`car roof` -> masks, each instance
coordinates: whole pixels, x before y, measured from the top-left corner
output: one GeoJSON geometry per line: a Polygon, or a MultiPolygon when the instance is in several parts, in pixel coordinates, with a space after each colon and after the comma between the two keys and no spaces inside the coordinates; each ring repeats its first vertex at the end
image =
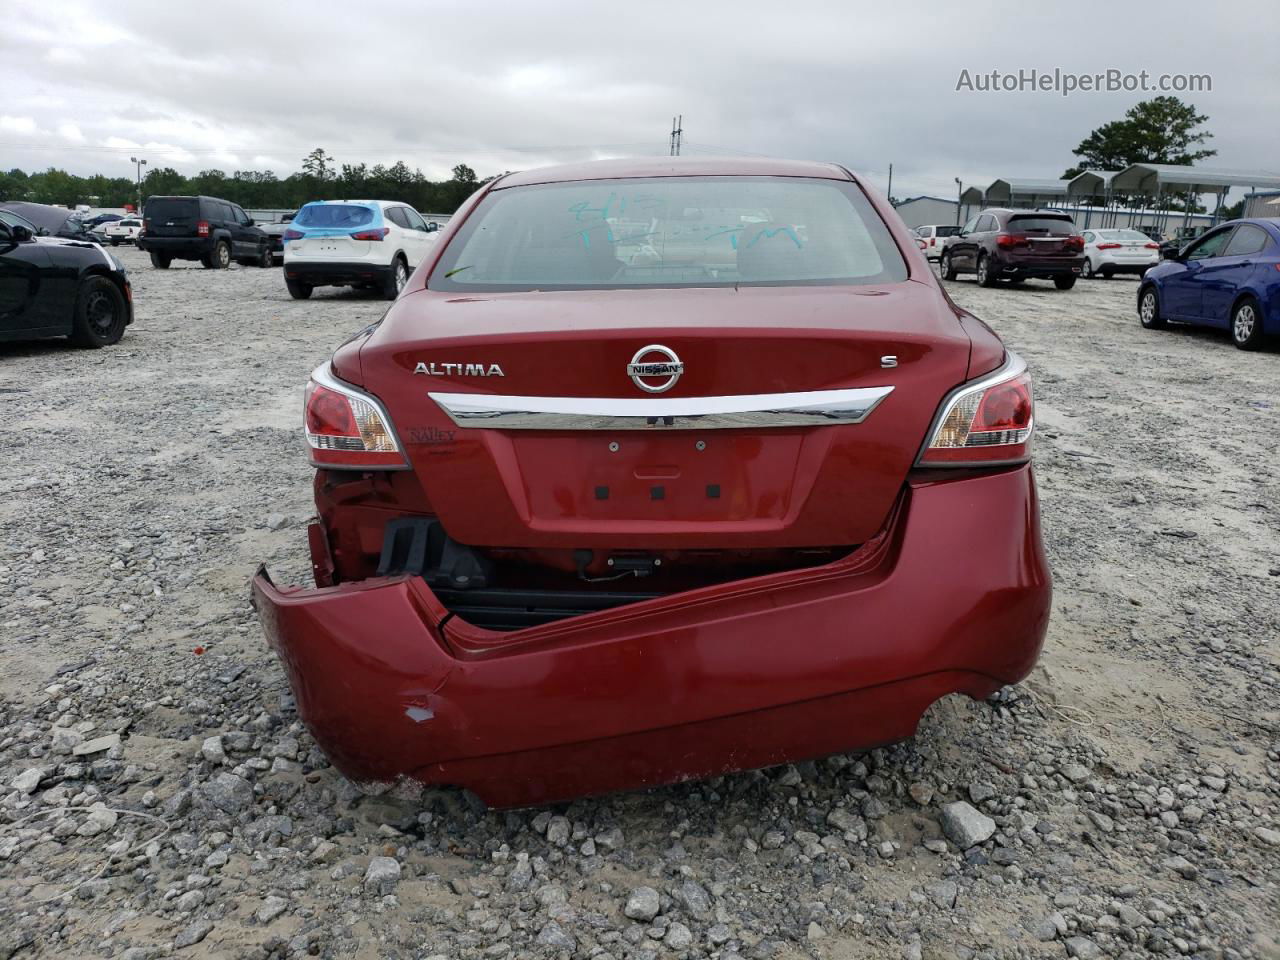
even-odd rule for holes
{"type": "Polygon", "coordinates": [[[63,228],[67,221],[72,217],[73,211],[60,207],[27,201],[5,201],[0,206],[22,217],[39,228],[48,231],[55,232],[63,228]]]}
{"type": "Polygon", "coordinates": [[[756,176],[801,177],[847,180],[852,179],[848,172],[836,164],[768,158],[716,157],[662,157],[601,160],[546,167],[505,175],[494,185],[495,189],[550,183],[589,180],[693,176],[756,176]]]}
{"type": "MultiPolygon", "coordinates": [[[[389,206],[403,206],[408,204],[397,201],[376,200],[362,199],[333,199],[327,200],[310,201],[302,206],[306,206],[340,204],[374,206],[384,207],[389,206]]],[[[299,211],[294,211],[295,214],[299,211]]]]}

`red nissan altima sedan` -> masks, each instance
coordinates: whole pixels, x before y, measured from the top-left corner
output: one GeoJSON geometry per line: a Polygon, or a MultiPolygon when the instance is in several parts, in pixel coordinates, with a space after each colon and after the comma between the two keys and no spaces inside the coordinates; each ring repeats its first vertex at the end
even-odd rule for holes
{"type": "Polygon", "coordinates": [[[527,805],[715,775],[878,745],[910,736],[928,705],[953,691],[981,698],[1029,673],[1044,641],[1051,595],[1030,458],[1034,408],[1028,368],[980,320],[951,303],[893,209],[842,166],[781,161],[664,158],[591,163],[510,174],[491,182],[464,204],[385,317],[345,344],[311,376],[304,413],[319,518],[309,532],[316,587],[276,587],[264,570],[253,581],[255,604],[315,739],[347,777],[376,783],[404,778],[469,788],[492,806],[527,805]]]}

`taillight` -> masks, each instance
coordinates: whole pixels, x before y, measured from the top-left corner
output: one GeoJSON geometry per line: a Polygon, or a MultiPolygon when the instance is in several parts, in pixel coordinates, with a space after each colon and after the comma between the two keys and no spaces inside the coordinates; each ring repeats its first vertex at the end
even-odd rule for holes
{"type": "Polygon", "coordinates": [[[1023,234],[1014,234],[1002,233],[997,235],[995,239],[997,246],[1004,249],[1008,249],[1028,245],[1027,237],[1023,234]]]}
{"type": "Polygon", "coordinates": [[[145,219],[143,222],[143,232],[150,232],[151,228],[151,223],[150,219],[145,219]]]}
{"type": "Polygon", "coordinates": [[[301,239],[304,235],[301,231],[289,228],[282,235],[282,239],[285,241],[301,239]]]}
{"type": "Polygon", "coordinates": [[[1064,239],[1064,246],[1068,249],[1073,249],[1079,251],[1083,251],[1085,243],[1082,235],[1071,235],[1064,239]]]}
{"type": "Polygon", "coordinates": [[[205,237],[209,236],[210,228],[209,222],[205,220],[201,220],[196,223],[197,231],[197,235],[201,237],[205,237]]]}
{"type": "Polygon", "coordinates": [[[1111,242],[1109,243],[1100,243],[1095,246],[1099,250],[1118,249],[1121,247],[1121,243],[1111,242]]]}
{"type": "Polygon", "coordinates": [[[943,402],[927,442],[917,462],[921,466],[960,467],[1024,462],[1029,459],[1034,423],[1032,382],[1024,361],[1010,351],[1004,365],[995,372],[954,390],[943,402]]]}
{"type": "Polygon", "coordinates": [[[1150,242],[1143,245],[1148,249],[1159,249],[1159,244],[1154,242],[1150,242]]]}
{"type": "Polygon", "coordinates": [[[304,416],[306,437],[310,450],[312,464],[318,467],[361,470],[407,469],[408,465],[392,427],[389,415],[376,398],[334,377],[327,363],[313,371],[307,387],[304,416]]]}
{"type": "Polygon", "coordinates": [[[936,245],[936,241],[934,237],[931,236],[929,239],[929,246],[932,247],[936,245]]]}
{"type": "Polygon", "coordinates": [[[350,235],[352,239],[368,241],[381,241],[389,234],[390,230],[387,226],[353,233],[350,235]]]}

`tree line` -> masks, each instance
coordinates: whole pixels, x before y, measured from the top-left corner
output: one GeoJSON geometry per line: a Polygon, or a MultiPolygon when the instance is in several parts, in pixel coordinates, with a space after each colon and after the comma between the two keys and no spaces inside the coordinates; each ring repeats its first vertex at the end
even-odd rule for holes
{"type": "MultiPolygon", "coordinates": [[[[218,197],[252,209],[294,209],[312,200],[347,198],[383,199],[404,202],[425,213],[451,213],[484,182],[466,163],[455,166],[450,180],[431,181],[418,169],[411,169],[401,160],[392,165],[338,164],[321,148],[304,157],[302,170],[281,179],[272,171],[239,170],[229,174],[219,169],[208,169],[189,177],[168,166],[148,170],[141,183],[141,196],[176,195],[205,195],[218,197]]],[[[78,176],[53,167],[43,171],[29,173],[16,168],[0,174],[0,201],[20,200],[73,207],[81,203],[101,207],[120,207],[138,202],[137,182],[127,177],[78,176]]]]}

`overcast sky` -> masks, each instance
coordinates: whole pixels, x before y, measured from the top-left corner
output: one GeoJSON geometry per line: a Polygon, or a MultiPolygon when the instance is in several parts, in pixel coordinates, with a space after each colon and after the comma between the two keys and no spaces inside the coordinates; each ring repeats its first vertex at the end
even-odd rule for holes
{"type": "Polygon", "coordinates": [[[438,179],[460,161],[484,175],[590,157],[666,153],[672,114],[684,114],[684,154],[749,153],[842,161],[884,188],[893,162],[895,195],[954,194],[953,177],[984,185],[995,177],[1057,177],[1074,161],[1070,150],[1094,127],[1154,93],[956,92],[961,71],[1105,71],[1212,75],[1212,92],[1183,95],[1209,116],[1220,167],[1279,168],[1280,71],[1276,64],[1280,3],[1205,4],[1201,2],[1073,3],[1049,10],[1039,3],[763,3],[704,0],[568,3],[309,0],[305,3],[223,0],[214,3],[47,0],[0,0],[0,166],[132,176],[131,154],[190,173],[206,168],[296,171],[304,154],[321,145],[340,162],[405,162],[438,179]]]}

